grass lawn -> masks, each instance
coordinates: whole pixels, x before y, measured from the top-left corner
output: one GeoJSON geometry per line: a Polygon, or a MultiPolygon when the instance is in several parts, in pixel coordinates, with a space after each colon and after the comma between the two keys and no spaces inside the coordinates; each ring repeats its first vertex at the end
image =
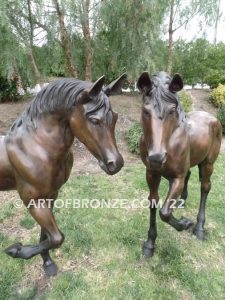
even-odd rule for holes
{"type": "MultiPolygon", "coordinates": [[[[146,260],[142,257],[141,246],[147,235],[149,216],[149,211],[145,208],[133,209],[129,207],[118,209],[97,208],[55,209],[55,215],[59,226],[66,236],[63,246],[51,253],[61,269],[58,276],[47,281],[42,290],[38,290],[35,281],[45,278],[40,272],[37,266],[42,264],[40,257],[36,257],[29,261],[14,260],[4,254],[3,249],[16,241],[15,237],[5,233],[0,235],[0,299],[130,299],[224,299],[225,291],[225,164],[225,156],[221,154],[215,166],[215,170],[212,180],[212,188],[208,200],[206,214],[206,227],[208,234],[208,240],[204,242],[199,241],[189,232],[177,232],[158,218],[158,238],[156,244],[155,255],[151,260],[146,260]],[[29,284],[29,278],[37,278],[29,284]]],[[[59,198],[132,199],[148,199],[148,190],[145,180],[145,168],[141,163],[133,166],[124,167],[120,173],[113,177],[96,175],[92,176],[80,176],[71,178],[61,191],[59,198]]],[[[186,208],[175,211],[176,216],[184,215],[196,221],[199,202],[199,186],[197,169],[193,169],[189,187],[189,196],[186,208]]],[[[26,243],[34,243],[38,238],[36,226],[25,209],[21,209],[22,218],[17,222],[20,228],[29,229],[26,239],[26,243]]],[[[17,213],[10,203],[4,206],[0,213],[0,222],[4,222],[9,217],[16,219],[17,213]]],[[[167,182],[162,180],[160,196],[164,198],[167,190],[167,182]]]]}

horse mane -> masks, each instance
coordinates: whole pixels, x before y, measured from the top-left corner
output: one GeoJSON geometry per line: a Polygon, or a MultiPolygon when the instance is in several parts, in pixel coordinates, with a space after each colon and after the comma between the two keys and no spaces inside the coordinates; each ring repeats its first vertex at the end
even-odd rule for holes
{"type": "MultiPolygon", "coordinates": [[[[59,113],[63,115],[68,114],[71,109],[76,105],[78,105],[78,96],[83,90],[88,89],[93,85],[93,83],[72,78],[64,78],[51,82],[40,91],[31,102],[26,109],[16,120],[11,127],[9,131],[13,131],[13,129],[22,125],[23,124],[35,125],[35,119],[39,117],[40,115],[45,113],[48,114],[59,113]]],[[[105,107],[105,113],[109,112],[110,104],[108,98],[99,96],[95,99],[88,102],[85,113],[88,114],[93,113],[98,110],[102,107],[105,107]]]]}
{"type": "Polygon", "coordinates": [[[158,117],[163,117],[165,111],[164,107],[170,103],[174,104],[176,105],[176,109],[178,113],[179,119],[179,124],[184,123],[186,120],[186,115],[183,109],[178,96],[177,93],[174,93],[169,90],[169,85],[171,81],[171,77],[165,72],[160,72],[159,74],[151,76],[151,80],[153,85],[152,89],[150,93],[151,97],[151,102],[153,98],[153,100],[156,111],[158,117]]]}

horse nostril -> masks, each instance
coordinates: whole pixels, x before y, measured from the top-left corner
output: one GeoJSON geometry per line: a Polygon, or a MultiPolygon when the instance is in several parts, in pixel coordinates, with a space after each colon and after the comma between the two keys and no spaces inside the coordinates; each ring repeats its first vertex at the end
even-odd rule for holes
{"type": "Polygon", "coordinates": [[[105,168],[107,168],[107,171],[105,170],[108,174],[112,175],[115,174],[123,167],[124,163],[123,157],[119,154],[119,155],[107,160],[104,165],[105,165],[105,168]]]}
{"type": "Polygon", "coordinates": [[[149,162],[154,163],[163,164],[161,163],[165,162],[166,156],[167,156],[167,152],[162,152],[164,153],[155,153],[148,156],[147,159],[149,162]]]}
{"type": "Polygon", "coordinates": [[[108,161],[107,163],[107,167],[110,172],[113,172],[117,167],[116,162],[114,161],[108,161]]]}

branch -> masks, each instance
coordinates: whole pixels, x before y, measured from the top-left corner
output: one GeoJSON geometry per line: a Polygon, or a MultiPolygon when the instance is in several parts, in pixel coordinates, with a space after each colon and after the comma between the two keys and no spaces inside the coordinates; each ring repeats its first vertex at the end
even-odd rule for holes
{"type": "Polygon", "coordinates": [[[173,33],[179,29],[185,24],[187,24],[190,20],[194,18],[194,16],[195,16],[202,10],[200,8],[196,11],[188,18],[178,26],[174,29],[173,28],[173,33]]]}
{"type": "Polygon", "coordinates": [[[173,24],[178,10],[178,5],[176,5],[176,9],[173,16],[172,21],[173,24]]]}

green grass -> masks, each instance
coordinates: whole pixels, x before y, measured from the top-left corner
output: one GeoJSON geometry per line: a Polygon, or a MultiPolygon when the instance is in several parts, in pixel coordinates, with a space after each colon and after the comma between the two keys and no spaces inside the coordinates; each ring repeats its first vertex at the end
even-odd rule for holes
{"type": "Polygon", "coordinates": [[[1,223],[6,219],[12,216],[15,211],[13,204],[14,203],[8,203],[4,205],[4,209],[0,211],[0,223],[1,223]]]}
{"type": "Polygon", "coordinates": [[[27,214],[21,219],[20,224],[21,226],[27,229],[31,229],[36,225],[35,220],[29,215],[27,214]]]}
{"type": "MultiPolygon", "coordinates": [[[[155,256],[151,260],[146,260],[142,257],[141,248],[147,234],[149,219],[149,210],[144,208],[132,209],[128,207],[121,209],[109,209],[105,208],[93,209],[89,208],[77,209],[55,209],[55,215],[59,226],[66,236],[65,242],[60,249],[53,252],[53,256],[59,265],[60,271],[57,277],[49,281],[49,285],[40,294],[37,290],[34,282],[23,286],[22,292],[17,292],[25,276],[32,276],[36,271],[35,266],[42,263],[39,257],[29,261],[12,260],[3,253],[3,249],[15,241],[11,236],[0,236],[1,245],[0,260],[0,299],[135,299],[224,299],[225,289],[225,215],[224,211],[225,177],[224,171],[225,161],[225,156],[221,154],[215,166],[215,170],[212,180],[212,189],[209,196],[206,213],[206,227],[209,239],[205,242],[198,241],[190,232],[177,232],[158,218],[158,236],[156,244],[155,256]],[[30,265],[32,270],[27,271],[30,265]]],[[[80,176],[71,178],[61,191],[59,198],[100,199],[147,199],[148,189],[145,180],[145,168],[141,163],[133,166],[124,167],[120,173],[113,177],[96,175],[90,176],[80,176]]],[[[190,182],[189,195],[186,209],[174,212],[178,216],[184,215],[195,220],[199,203],[199,192],[198,171],[193,169],[190,182]]],[[[28,218],[25,209],[21,224],[27,228],[33,227],[28,218]]],[[[160,197],[165,197],[168,185],[163,179],[160,189],[160,197]]],[[[29,240],[33,241],[35,237],[31,235],[29,240]]]]}

